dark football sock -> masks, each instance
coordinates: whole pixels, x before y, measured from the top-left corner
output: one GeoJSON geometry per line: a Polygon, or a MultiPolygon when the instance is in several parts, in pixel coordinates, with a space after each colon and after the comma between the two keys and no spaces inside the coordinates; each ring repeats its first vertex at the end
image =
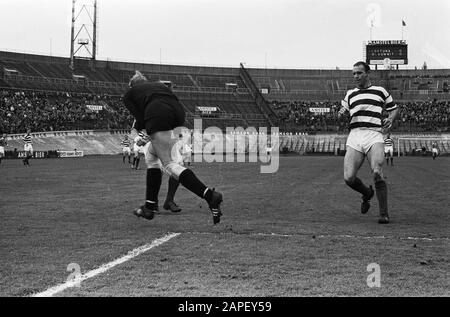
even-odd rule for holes
{"type": "Polygon", "coordinates": [[[147,201],[151,201],[155,203],[157,203],[158,199],[158,196],[161,185],[162,179],[162,173],[160,169],[157,168],[147,169],[146,188],[146,199],[147,201]]]}
{"type": "Polygon", "coordinates": [[[376,193],[379,204],[380,215],[383,216],[387,216],[388,214],[388,205],[387,200],[388,196],[387,191],[387,186],[385,181],[383,180],[376,180],[375,185],[376,193]]]}
{"type": "Polygon", "coordinates": [[[140,160],[140,158],[137,158],[136,161],[135,165],[135,169],[138,169],[140,160]]]}
{"type": "Polygon", "coordinates": [[[125,163],[125,156],[123,156],[123,163],[125,163]]]}
{"type": "Polygon", "coordinates": [[[174,201],[174,197],[178,187],[179,187],[179,181],[172,177],[169,178],[168,186],[168,190],[166,200],[167,202],[174,201]]]}
{"type": "Polygon", "coordinates": [[[390,160],[391,160],[391,165],[393,165],[393,160],[394,160],[392,156],[390,160]]]}
{"type": "Polygon", "coordinates": [[[209,201],[211,195],[210,190],[207,191],[208,188],[202,183],[190,169],[186,169],[181,173],[179,177],[179,181],[182,185],[195,194],[201,198],[203,198],[209,201]]]}
{"type": "Polygon", "coordinates": [[[368,196],[370,193],[370,189],[363,184],[361,180],[357,177],[355,177],[355,179],[353,183],[347,182],[346,180],[346,183],[349,187],[358,192],[364,195],[364,196],[368,196]]]}
{"type": "Polygon", "coordinates": [[[136,158],[135,156],[133,159],[133,165],[132,163],[133,167],[135,166],[136,158]]]}

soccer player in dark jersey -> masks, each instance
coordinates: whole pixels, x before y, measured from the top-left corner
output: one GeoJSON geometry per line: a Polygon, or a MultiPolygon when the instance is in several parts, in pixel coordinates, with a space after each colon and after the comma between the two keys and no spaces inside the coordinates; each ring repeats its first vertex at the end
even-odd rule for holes
{"type": "Polygon", "coordinates": [[[384,140],[384,149],[386,160],[386,164],[389,165],[389,158],[391,162],[391,166],[393,166],[394,156],[393,158],[394,147],[394,143],[390,136],[390,134],[389,132],[384,140]]]}
{"type": "Polygon", "coordinates": [[[122,147],[123,158],[123,162],[125,165],[125,160],[127,156],[128,158],[128,163],[131,164],[131,141],[128,137],[128,135],[125,135],[124,138],[121,143],[122,147]]]}
{"type": "MultiPolygon", "coordinates": [[[[178,140],[173,137],[174,129],[183,125],[185,118],[185,113],[183,107],[171,89],[162,83],[158,82],[149,82],[140,72],[136,71],[135,75],[130,79],[130,88],[125,95],[123,99],[124,103],[127,108],[136,119],[136,124],[135,128],[139,131],[145,129],[151,140],[154,151],[155,159],[160,159],[164,169],[168,174],[176,179],[186,188],[201,198],[206,200],[213,216],[213,223],[216,224],[220,222],[221,212],[220,206],[222,202],[222,194],[205,186],[190,169],[184,167],[177,163],[173,156],[172,149],[178,140]]],[[[146,198],[145,204],[136,210],[135,215],[151,220],[154,216],[158,194],[160,188],[162,176],[160,168],[147,169],[146,198]]]]}
{"type": "Polygon", "coordinates": [[[5,147],[7,146],[6,135],[7,134],[4,134],[0,136],[0,166],[1,164],[2,158],[5,157],[5,147]]]}
{"type": "Polygon", "coordinates": [[[350,123],[350,132],[347,141],[347,149],[344,160],[344,179],[347,185],[354,190],[362,194],[361,213],[366,214],[370,207],[370,201],[374,194],[372,186],[367,187],[357,176],[358,171],[367,157],[370,164],[375,185],[376,195],[379,202],[379,223],[384,224],[389,223],[387,188],[383,175],[382,167],[384,160],[384,143],[382,130],[389,131],[398,113],[398,107],[394,104],[392,96],[382,87],[372,85],[369,78],[370,66],[364,62],[356,62],[353,67],[353,76],[356,83],[357,87],[348,91],[342,102],[342,107],[339,114],[349,111],[351,120],[350,123]],[[382,119],[382,113],[383,107],[389,114],[387,118],[382,119]]]}

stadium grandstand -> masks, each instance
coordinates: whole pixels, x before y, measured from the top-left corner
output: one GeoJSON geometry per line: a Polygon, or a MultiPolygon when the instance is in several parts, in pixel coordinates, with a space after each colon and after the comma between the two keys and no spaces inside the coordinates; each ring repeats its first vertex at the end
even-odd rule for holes
{"type": "MultiPolygon", "coordinates": [[[[351,70],[262,69],[239,67],[212,67],[130,63],[76,58],[72,68],[69,58],[0,51],[0,129],[7,134],[21,134],[29,127],[34,132],[80,130],[125,131],[130,129],[132,118],[122,105],[121,96],[127,89],[129,79],[137,68],[151,80],[159,80],[171,85],[185,108],[187,115],[186,128],[193,128],[194,118],[201,118],[203,127],[214,126],[224,129],[228,127],[279,127],[283,135],[318,135],[329,134],[325,141],[318,146],[319,139],[309,140],[300,138],[292,142],[292,138],[282,141],[284,148],[301,153],[310,151],[335,152],[342,148],[341,141],[347,131],[347,118],[338,116],[340,101],[347,90],[354,87],[351,70]]],[[[371,78],[373,83],[387,88],[401,108],[400,117],[392,131],[404,137],[427,137],[430,133],[436,137],[449,131],[450,121],[450,70],[422,69],[418,70],[377,70],[372,72],[371,78]]],[[[424,141],[424,145],[405,142],[405,153],[411,152],[416,147],[428,149],[431,145],[424,141]]],[[[443,153],[447,152],[448,144],[443,141],[439,144],[443,153]]]]}

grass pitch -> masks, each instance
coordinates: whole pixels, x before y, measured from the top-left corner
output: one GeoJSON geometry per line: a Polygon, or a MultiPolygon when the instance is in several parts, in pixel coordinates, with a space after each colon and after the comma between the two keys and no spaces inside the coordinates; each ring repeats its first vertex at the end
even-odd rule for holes
{"type": "MultiPolygon", "coordinates": [[[[395,160],[395,166],[385,166],[389,195],[391,223],[383,226],[377,223],[378,204],[375,198],[367,215],[359,214],[360,196],[344,185],[342,173],[343,157],[280,157],[280,170],[274,174],[260,174],[258,163],[230,163],[194,164],[193,169],[207,185],[214,186],[224,194],[222,223],[214,227],[206,204],[183,188],[178,189],[176,201],[184,209],[179,215],[163,211],[150,221],[133,217],[132,210],[143,202],[145,191],[145,168],[134,172],[115,155],[75,159],[31,160],[31,167],[25,168],[19,160],[3,160],[0,170],[0,210],[2,219],[0,226],[0,296],[26,296],[43,291],[66,280],[70,273],[66,270],[69,263],[77,263],[83,273],[115,260],[137,247],[147,244],[169,232],[176,232],[180,235],[155,248],[82,283],[79,287],[69,288],[56,295],[63,296],[358,296],[450,296],[449,264],[450,260],[450,174],[448,158],[401,158],[395,160]],[[371,263],[379,263],[381,274],[381,287],[367,287],[367,266],[371,263]]],[[[365,163],[359,175],[367,185],[371,180],[369,166],[365,163]]],[[[167,177],[163,177],[160,201],[161,208],[167,186],[167,177]]]]}

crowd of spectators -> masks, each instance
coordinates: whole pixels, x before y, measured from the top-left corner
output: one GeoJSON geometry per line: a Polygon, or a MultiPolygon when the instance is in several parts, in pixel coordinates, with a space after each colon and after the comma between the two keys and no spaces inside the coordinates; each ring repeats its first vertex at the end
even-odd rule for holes
{"type": "Polygon", "coordinates": [[[400,129],[408,131],[435,131],[446,132],[450,131],[450,101],[427,101],[423,102],[417,102],[399,103],[400,113],[398,120],[398,125],[400,129]]]}
{"type": "MultiPolygon", "coordinates": [[[[29,129],[35,132],[93,129],[130,129],[133,119],[123,104],[120,96],[69,93],[63,92],[46,92],[0,89],[0,133],[23,133],[29,129]],[[101,106],[102,110],[98,111],[91,111],[87,105],[101,106]]],[[[280,118],[280,129],[285,131],[312,132],[347,132],[349,121],[348,115],[339,116],[338,112],[341,106],[339,102],[325,101],[321,102],[303,101],[292,101],[288,102],[272,102],[272,107],[280,118]]],[[[433,101],[399,102],[400,114],[393,131],[413,132],[434,131],[450,131],[450,101],[433,101]]]]}
{"type": "Polygon", "coordinates": [[[93,129],[118,129],[129,128],[133,121],[127,110],[123,106],[120,97],[116,97],[105,95],[79,94],[58,92],[40,92],[32,91],[0,90],[0,132],[9,134],[16,133],[23,133],[29,129],[36,132],[93,129]],[[88,108],[87,105],[101,106],[103,110],[97,111],[93,111],[88,108]]]}
{"type": "Polygon", "coordinates": [[[297,130],[314,131],[327,131],[332,132],[343,131],[347,129],[348,122],[348,118],[342,116],[338,116],[338,112],[340,108],[340,103],[336,102],[323,102],[301,101],[280,102],[274,101],[272,103],[272,107],[278,115],[283,129],[293,131],[297,130]],[[328,109],[327,112],[319,112],[319,109],[328,109]],[[317,109],[317,112],[310,111],[311,107],[317,109]]]}
{"type": "MultiPolygon", "coordinates": [[[[349,123],[349,119],[348,115],[339,116],[338,112],[341,106],[339,102],[322,102],[300,101],[279,102],[273,101],[272,107],[278,115],[281,121],[280,125],[287,130],[294,131],[325,131],[332,132],[347,131],[349,123]],[[328,109],[327,112],[319,113],[311,111],[311,108],[328,109]]],[[[393,129],[394,131],[411,132],[422,132],[426,131],[435,132],[441,132],[450,131],[450,101],[417,101],[413,102],[397,103],[400,109],[399,115],[393,129]]]]}

